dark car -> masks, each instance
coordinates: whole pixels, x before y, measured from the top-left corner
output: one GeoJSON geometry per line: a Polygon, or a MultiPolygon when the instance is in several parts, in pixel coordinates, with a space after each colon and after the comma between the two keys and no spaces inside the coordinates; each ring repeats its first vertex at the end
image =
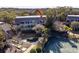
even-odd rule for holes
{"type": "Polygon", "coordinates": [[[39,39],[36,37],[32,38],[28,38],[27,41],[31,42],[35,42],[39,39]]]}

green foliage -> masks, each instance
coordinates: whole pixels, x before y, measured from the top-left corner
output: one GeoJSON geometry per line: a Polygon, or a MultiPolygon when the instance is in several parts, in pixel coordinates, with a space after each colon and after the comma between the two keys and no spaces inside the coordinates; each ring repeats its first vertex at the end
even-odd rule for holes
{"type": "Polygon", "coordinates": [[[46,28],[41,31],[44,33],[48,33],[48,28],[46,28]]]}
{"type": "Polygon", "coordinates": [[[71,14],[72,10],[72,8],[70,7],[60,7],[62,8],[58,8],[57,12],[59,12],[57,14],[59,15],[57,15],[60,21],[65,21],[68,14],[71,14]]]}
{"type": "Polygon", "coordinates": [[[16,13],[18,17],[19,16],[28,16],[30,14],[28,12],[22,11],[18,13],[16,13]]]}
{"type": "Polygon", "coordinates": [[[31,53],[36,53],[35,49],[31,49],[30,52],[31,53]]]}
{"type": "Polygon", "coordinates": [[[53,24],[56,18],[56,10],[54,9],[48,9],[46,12],[47,18],[46,27],[52,29],[53,24]]]}
{"type": "Polygon", "coordinates": [[[52,17],[48,18],[50,17],[47,18],[46,27],[52,29],[53,23],[53,18],[52,17]]]}
{"type": "MultiPolygon", "coordinates": [[[[44,27],[46,26],[40,25],[36,25],[34,28],[34,29],[38,35],[39,34],[42,35],[43,34],[46,38],[48,34],[48,28],[44,27]]],[[[36,36],[37,38],[37,35],[36,36]]]]}
{"type": "Polygon", "coordinates": [[[4,43],[3,40],[5,40],[5,36],[4,33],[0,27],[0,48],[4,47],[4,43]]]}
{"type": "Polygon", "coordinates": [[[48,36],[48,28],[46,28],[42,30],[43,35],[46,39],[48,36]]]}
{"type": "Polygon", "coordinates": [[[41,53],[41,48],[36,48],[37,53],[41,53]]]}
{"type": "Polygon", "coordinates": [[[53,9],[48,9],[46,12],[47,17],[52,17],[56,16],[56,9],[55,8],[53,9]]]}
{"type": "Polygon", "coordinates": [[[70,7],[60,7],[58,8],[48,9],[46,12],[47,17],[47,21],[46,26],[49,28],[55,29],[52,27],[54,27],[53,23],[55,23],[53,22],[58,20],[61,21],[66,21],[66,17],[67,15],[72,13],[72,8],[70,7]]]}
{"type": "Polygon", "coordinates": [[[67,31],[71,31],[73,29],[71,27],[65,26],[64,25],[64,29],[67,31]]]}
{"type": "Polygon", "coordinates": [[[30,50],[30,53],[41,53],[42,51],[42,49],[40,47],[36,46],[30,50]]]}
{"type": "Polygon", "coordinates": [[[68,33],[68,38],[72,39],[75,38],[75,35],[69,35],[68,33]]]}
{"type": "Polygon", "coordinates": [[[4,37],[5,39],[4,33],[0,27],[0,41],[3,41],[4,37]]]}
{"type": "Polygon", "coordinates": [[[15,18],[16,17],[16,13],[13,11],[9,12],[5,11],[1,11],[3,12],[0,12],[0,20],[6,21],[6,22],[11,24],[12,22],[15,18]]]}

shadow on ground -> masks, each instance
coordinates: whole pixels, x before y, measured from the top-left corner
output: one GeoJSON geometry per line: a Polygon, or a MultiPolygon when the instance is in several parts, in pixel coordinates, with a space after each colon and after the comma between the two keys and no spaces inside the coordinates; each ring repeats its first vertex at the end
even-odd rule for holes
{"type": "MultiPolygon", "coordinates": [[[[61,53],[61,50],[59,49],[63,48],[63,44],[62,46],[63,43],[68,43],[72,48],[77,48],[77,45],[74,43],[77,43],[77,39],[75,42],[75,40],[71,40],[62,36],[59,34],[53,34],[55,35],[49,38],[48,37],[48,41],[45,45],[43,49],[43,52],[48,53],[50,52],[53,53],[51,52],[56,53],[61,53]]],[[[65,44],[65,45],[66,45],[67,44],[65,44]]]]}

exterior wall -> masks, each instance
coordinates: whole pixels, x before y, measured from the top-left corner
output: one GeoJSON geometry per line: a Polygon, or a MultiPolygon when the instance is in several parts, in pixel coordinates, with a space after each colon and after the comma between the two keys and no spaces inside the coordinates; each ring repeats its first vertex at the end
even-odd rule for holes
{"type": "Polygon", "coordinates": [[[18,29],[25,30],[31,30],[35,25],[40,24],[45,24],[45,21],[46,23],[44,16],[43,18],[39,17],[33,17],[35,18],[30,17],[32,18],[16,18],[15,23],[16,24],[18,29]]]}
{"type": "Polygon", "coordinates": [[[79,21],[79,17],[73,16],[75,17],[71,16],[67,16],[66,20],[70,22],[75,21],[79,21]]]}
{"type": "Polygon", "coordinates": [[[79,31],[79,24],[75,24],[71,26],[73,29],[74,30],[79,31]]]}
{"type": "Polygon", "coordinates": [[[79,26],[75,26],[71,28],[73,28],[73,30],[78,31],[79,30],[79,26]]]}

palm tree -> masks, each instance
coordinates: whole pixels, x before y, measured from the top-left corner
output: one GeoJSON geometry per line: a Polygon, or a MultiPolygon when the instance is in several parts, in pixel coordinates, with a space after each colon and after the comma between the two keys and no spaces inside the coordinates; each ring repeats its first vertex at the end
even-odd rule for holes
{"type": "Polygon", "coordinates": [[[47,18],[46,27],[50,29],[54,29],[53,26],[53,24],[56,20],[56,16],[57,12],[56,9],[48,9],[46,12],[47,18]]]}

